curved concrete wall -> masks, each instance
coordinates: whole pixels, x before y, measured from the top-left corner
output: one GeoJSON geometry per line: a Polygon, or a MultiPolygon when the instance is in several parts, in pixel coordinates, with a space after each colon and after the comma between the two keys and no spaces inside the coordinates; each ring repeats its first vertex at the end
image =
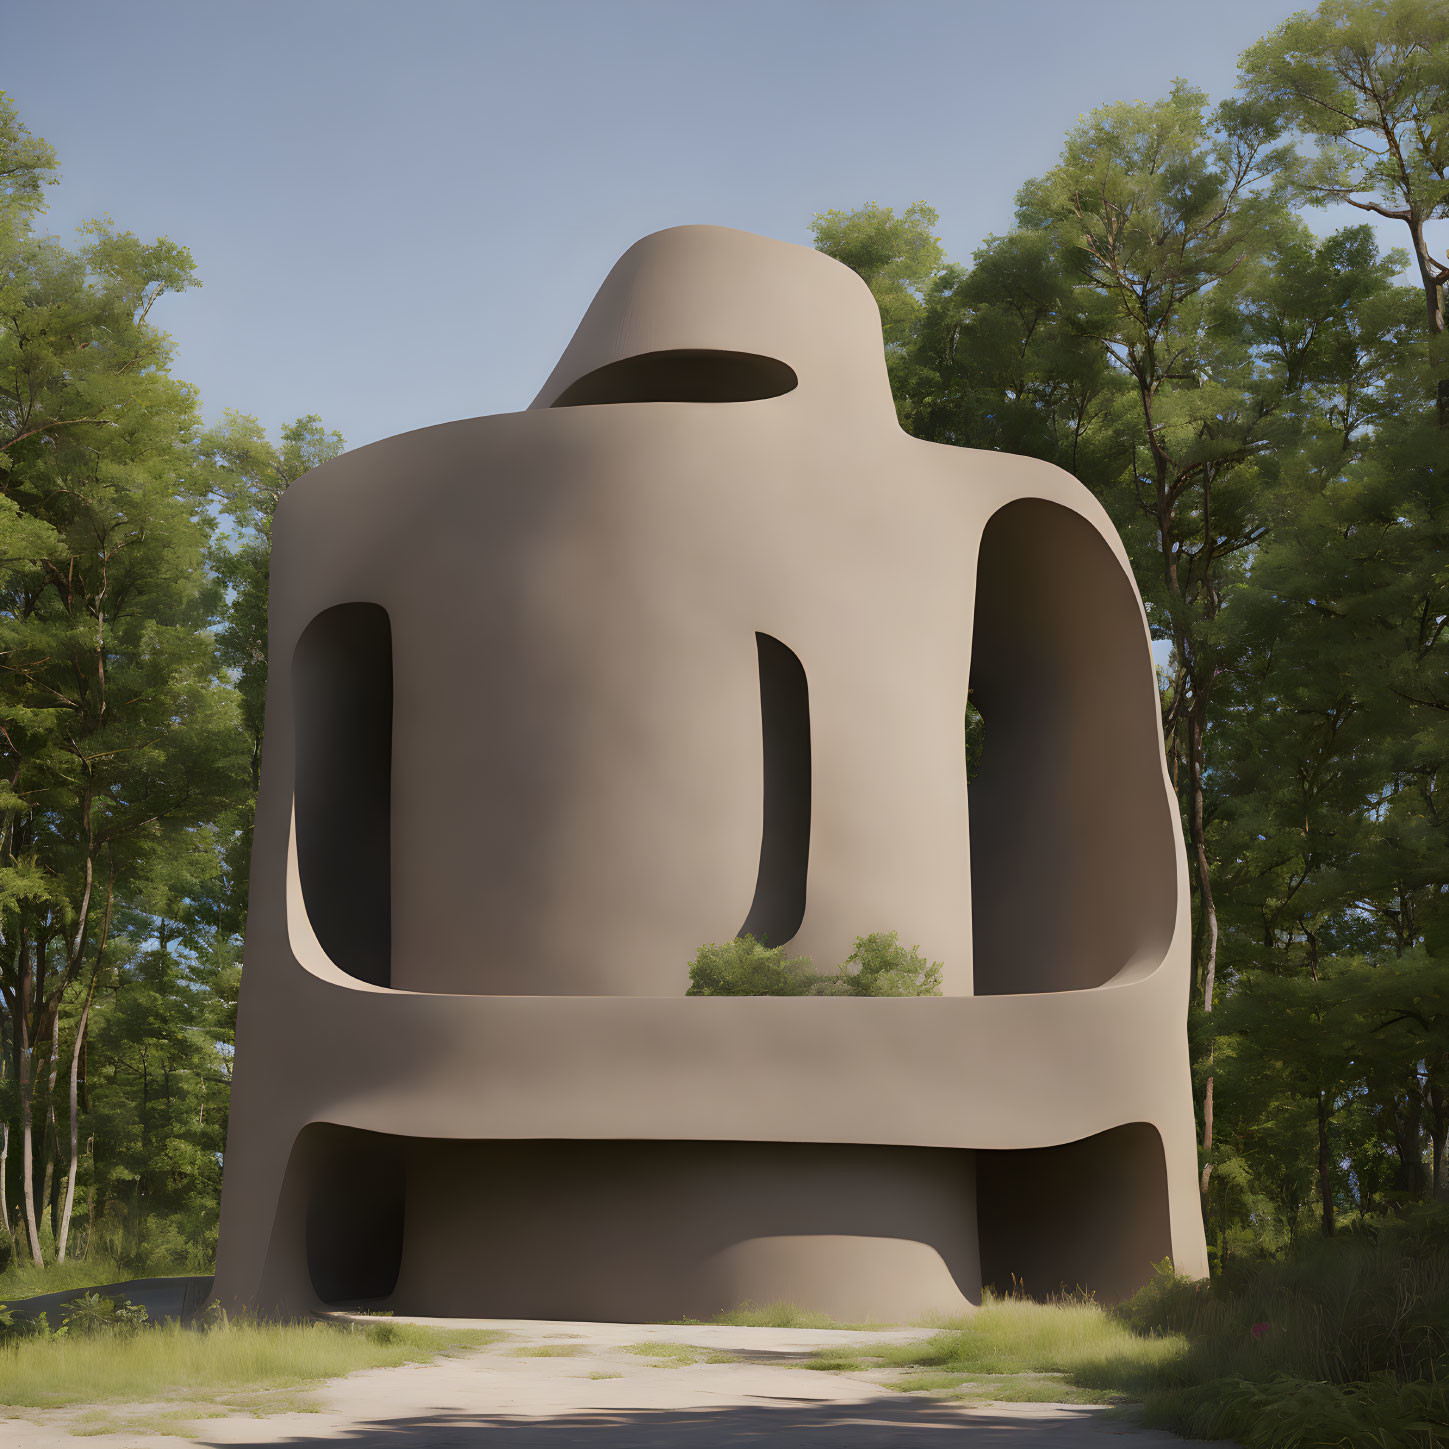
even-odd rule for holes
{"type": "Polygon", "coordinates": [[[818,253],[719,228],[684,227],[646,238],[620,259],[530,410],[427,428],[348,453],[289,488],[273,529],[270,693],[217,1279],[218,1297],[288,1311],[387,1282],[387,1272],[347,1260],[396,1258],[395,1300],[408,1308],[671,1317],[784,1293],[852,1317],[942,1306],[979,1293],[978,1260],[1002,1261],[977,1227],[977,1152],[990,1155],[990,1213],[1039,1189],[1068,1220],[1106,1224],[1102,1245],[1039,1260],[1122,1289],[1168,1249],[1184,1272],[1204,1270],[1185,1032],[1189,925],[1179,826],[1165,777],[1147,632],[1119,540],[1087,490],[1059,470],[1023,458],[924,445],[897,428],[873,299],[856,276],[818,253]],[[946,966],[943,999],[685,999],[689,958],[749,924],[832,967],[864,932],[893,929],[946,966]],[[986,719],[986,749],[968,800],[961,732],[969,686],[986,719]],[[1087,1158],[1132,1163],[1131,1172],[1060,1172],[1063,1145],[1091,1140],[1087,1158]],[[358,1208],[351,1250],[321,1250],[334,1201],[358,1208]],[[832,1206],[845,1180],[885,1215],[842,1227],[832,1206]],[[510,1273],[545,1241],[556,1242],[558,1275],[510,1273]],[[478,1186],[443,1209],[428,1186],[452,1174],[478,1186]],[[1123,1181],[1158,1183],[1151,1211],[1120,1202],[1123,1181]],[[662,1197],[691,1205],[665,1232],[645,1208],[662,1197]],[[631,1272],[591,1277],[587,1264],[606,1251],[631,1272]],[[373,1181],[372,1208],[338,1182],[373,1181]]]}

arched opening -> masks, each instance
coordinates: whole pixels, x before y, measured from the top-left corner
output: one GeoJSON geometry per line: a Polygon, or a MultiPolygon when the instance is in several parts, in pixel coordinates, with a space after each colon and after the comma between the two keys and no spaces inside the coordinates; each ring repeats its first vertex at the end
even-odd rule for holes
{"type": "Polygon", "coordinates": [[[1145,971],[1159,962],[1170,940],[1176,911],[1176,846],[1162,770],[1155,677],[1135,591],[1105,539],[1076,512],[1046,500],[1022,499],[1004,506],[987,522],[980,548],[969,695],[980,724],[967,723],[975,992],[980,995],[1039,993],[1099,987],[1126,970],[1145,971]],[[973,730],[980,758],[972,767],[973,730]]]}
{"type": "Polygon", "coordinates": [[[388,1297],[396,1287],[402,1259],[406,1190],[406,1164],[402,1141],[386,1135],[326,1124],[313,1124],[304,1130],[300,1160],[306,1164],[305,1250],[308,1270],[314,1291],[323,1302],[332,1305],[356,1304],[388,1297]]]}
{"type": "Polygon", "coordinates": [[[292,677],[295,743],[295,802],[298,867],[308,919],[323,950],[340,969],[362,981],[388,987],[391,961],[390,866],[391,772],[393,691],[391,631],[387,611],[375,603],[355,602],[331,607],[314,618],[300,637],[293,656],[292,677]]]}
{"type": "Polygon", "coordinates": [[[1158,1129],[1146,1123],[1131,1123],[1072,1143],[1040,1149],[978,1151],[975,1155],[982,1283],[1004,1294],[1019,1292],[1044,1300],[1062,1291],[1085,1289],[1108,1302],[1130,1297],[1151,1275],[1153,1265],[1172,1255],[1165,1157],[1158,1129]]]}
{"type": "Polygon", "coordinates": [[[743,1303],[788,1301],[838,1317],[906,1320],[928,1311],[960,1312],[980,1297],[971,1154],[951,1149],[830,1143],[650,1140],[413,1140],[406,1143],[409,1179],[405,1251],[392,1305],[398,1313],[647,1322],[709,1317],[743,1303]]]}
{"type": "Polygon", "coordinates": [[[763,749],[763,820],[761,848],[754,899],[739,935],[749,934],[771,946],[785,945],[799,930],[806,907],[811,811],[811,751],[808,683],[800,660],[787,646],[769,635],[757,633],[763,749]]]}
{"type": "Polygon", "coordinates": [[[799,382],[793,369],[779,359],[751,353],[700,349],[674,349],[643,353],[606,364],[571,383],[550,406],[556,407],[643,402],[686,402],[729,403],[773,398],[793,390],[799,382]]]}

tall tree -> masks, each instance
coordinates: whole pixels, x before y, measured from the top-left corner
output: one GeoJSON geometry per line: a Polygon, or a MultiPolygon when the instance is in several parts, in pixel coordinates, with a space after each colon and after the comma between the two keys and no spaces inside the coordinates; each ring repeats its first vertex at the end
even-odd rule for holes
{"type": "MultiPolygon", "coordinates": [[[[57,1085],[67,1007],[77,994],[89,1001],[117,910],[160,855],[196,860],[222,835],[242,779],[236,696],[218,677],[211,625],[222,595],[204,565],[211,527],[195,446],[195,393],[169,374],[170,344],[148,319],[158,298],[194,285],[190,255],[165,238],[149,243],[104,223],[90,224],[75,251],[29,229],[50,160],[48,149],[27,135],[6,101],[0,128],[0,173],[11,177],[0,285],[0,524],[5,544],[0,589],[0,985],[15,1069],[22,1154],[20,1185],[30,1255],[39,1263],[45,1238],[64,1238],[70,1218],[59,1202],[57,1085]],[[37,1110],[47,1128],[39,1162],[34,1138],[37,1110]]],[[[72,1200],[77,1169],[79,1075],[91,1015],[82,1007],[71,1020],[72,1097],[65,1198],[72,1200]]]]}
{"type": "Polygon", "coordinates": [[[1449,351],[1439,341],[1445,334],[1444,286],[1449,277],[1449,252],[1432,248],[1427,228],[1435,221],[1449,222],[1449,0],[1324,0],[1314,12],[1296,14],[1243,54],[1240,64],[1246,98],[1278,124],[1296,129],[1314,148],[1295,175],[1302,193],[1316,203],[1341,202],[1405,224],[1421,284],[1429,334],[1434,338],[1439,426],[1449,428],[1449,351]]]}

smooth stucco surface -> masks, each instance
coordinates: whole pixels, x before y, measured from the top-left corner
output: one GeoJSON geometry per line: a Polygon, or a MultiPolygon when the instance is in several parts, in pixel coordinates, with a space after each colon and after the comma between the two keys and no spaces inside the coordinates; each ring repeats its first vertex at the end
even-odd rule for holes
{"type": "Polygon", "coordinates": [[[977,1300],[985,1280],[1127,1292],[1167,1253],[1185,1273],[1205,1272],[1186,1043],[1188,898],[1177,814],[1165,776],[1147,628],[1120,543],[1101,508],[1070,475],[1027,458],[925,445],[896,425],[873,298],[854,273],[815,252],[720,228],[684,227],[647,237],[620,259],[531,410],[414,431],[344,455],[291,486],[274,522],[268,712],[216,1287],[220,1299],[292,1311],[367,1296],[413,1311],[628,1319],[708,1313],[746,1298],[790,1297],[848,1318],[898,1318],[977,1300]],[[730,939],[747,921],[833,968],[861,933],[892,929],[946,966],[941,999],[686,999],[687,964],[700,943],[730,939]],[[981,773],[967,794],[963,739],[968,683],[987,723],[981,773]]]}

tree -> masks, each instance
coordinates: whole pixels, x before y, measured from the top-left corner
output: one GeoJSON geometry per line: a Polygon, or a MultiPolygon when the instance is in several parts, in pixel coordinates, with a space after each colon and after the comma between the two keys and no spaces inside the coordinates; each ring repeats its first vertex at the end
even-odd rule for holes
{"type": "Polygon", "coordinates": [[[30,1255],[39,1264],[45,1236],[64,1257],[78,1166],[81,1080],[94,993],[114,949],[111,925],[149,877],[179,871],[199,896],[231,831],[243,774],[236,694],[220,679],[210,626],[223,601],[204,564],[212,526],[195,450],[195,394],[169,375],[170,343],[147,319],[158,297],[196,285],[188,252],[164,238],[148,243],[107,223],[91,223],[74,252],[29,230],[51,159],[49,149],[26,134],[7,101],[0,115],[0,174],[8,178],[0,277],[0,524],[5,544],[0,576],[0,992],[15,1071],[22,1152],[20,1187],[30,1255]],[[69,1140],[64,1208],[60,1202],[58,1074],[66,1024],[71,1031],[69,1140]],[[41,1151],[35,1145],[36,1111],[41,1112],[41,1151]]]}
{"type": "Polygon", "coordinates": [[[924,297],[944,263],[944,255],[933,229],[939,220],[935,210],[923,202],[912,203],[898,217],[892,208],[871,203],[847,212],[838,210],[815,215],[811,222],[816,248],[848,265],[868,284],[880,310],[888,368],[904,424],[908,424],[909,398],[913,390],[905,377],[912,364],[911,346],[922,316],[924,297]]]}
{"type": "MultiPolygon", "coordinates": [[[[1449,220],[1449,0],[1324,0],[1313,13],[1298,13],[1244,53],[1240,64],[1245,97],[1279,124],[1299,131],[1315,148],[1296,172],[1297,185],[1315,203],[1340,202],[1406,224],[1423,292],[1429,334],[1437,340],[1445,333],[1444,284],[1449,278],[1449,263],[1432,252],[1425,229],[1435,220],[1449,220]]],[[[1449,357],[1437,347],[1439,424],[1449,428],[1449,357]]]]}

